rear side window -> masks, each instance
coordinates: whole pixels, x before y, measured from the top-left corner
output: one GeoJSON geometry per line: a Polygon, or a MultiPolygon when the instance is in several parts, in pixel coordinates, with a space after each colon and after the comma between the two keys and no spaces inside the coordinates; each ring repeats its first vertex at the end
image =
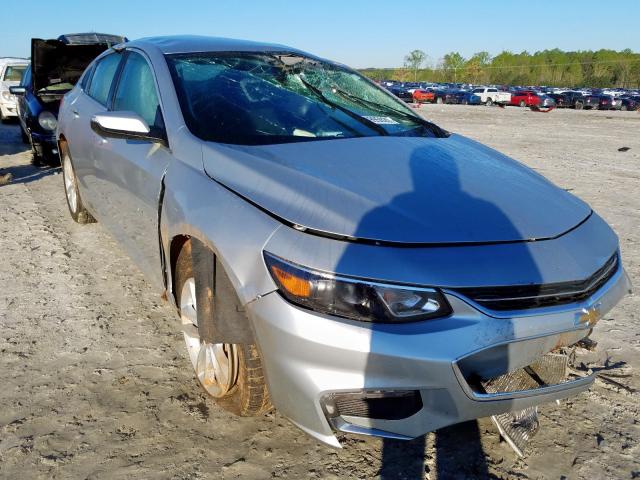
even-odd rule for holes
{"type": "Polygon", "coordinates": [[[113,110],[118,111],[131,111],[137,114],[145,120],[150,127],[160,128],[163,126],[162,122],[160,105],[157,93],[153,74],[149,65],[145,59],[139,54],[131,51],[127,57],[120,79],[115,95],[113,106],[113,110]]]}
{"type": "Polygon", "coordinates": [[[83,74],[80,80],[79,79],[79,84],[80,88],[84,91],[86,91],[91,79],[93,71],[95,67],[95,65],[91,65],[83,74]]]}
{"type": "Polygon", "coordinates": [[[88,91],[89,96],[90,96],[100,103],[106,106],[109,95],[110,89],[118,67],[121,58],[120,54],[114,53],[105,57],[98,62],[94,70],[94,72],[88,91]]]}

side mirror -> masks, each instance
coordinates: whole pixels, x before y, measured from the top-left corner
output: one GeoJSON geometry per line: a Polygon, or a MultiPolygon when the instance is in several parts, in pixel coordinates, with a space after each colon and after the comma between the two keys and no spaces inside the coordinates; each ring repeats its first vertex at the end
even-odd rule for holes
{"type": "Polygon", "coordinates": [[[25,94],[26,92],[26,88],[22,86],[11,86],[10,85],[9,90],[11,94],[20,96],[25,94]]]}
{"type": "Polygon", "coordinates": [[[93,116],[90,123],[92,130],[102,137],[129,139],[145,140],[162,144],[166,146],[167,142],[164,134],[153,132],[145,120],[135,113],[123,111],[101,113],[93,116]]]}

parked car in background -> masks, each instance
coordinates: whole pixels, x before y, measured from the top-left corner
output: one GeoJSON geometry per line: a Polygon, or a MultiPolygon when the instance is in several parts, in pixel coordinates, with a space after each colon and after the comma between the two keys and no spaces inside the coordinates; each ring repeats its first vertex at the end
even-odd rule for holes
{"type": "Polygon", "coordinates": [[[22,79],[24,73],[30,62],[27,59],[0,57],[0,120],[3,121],[17,117],[17,99],[10,91],[10,87],[19,85],[22,79]]]}
{"type": "Polygon", "coordinates": [[[500,91],[494,87],[479,87],[473,89],[472,93],[480,97],[481,102],[489,106],[495,103],[504,104],[508,104],[511,99],[511,93],[504,91],[500,91]]]}
{"type": "Polygon", "coordinates": [[[509,105],[524,107],[539,106],[541,101],[540,97],[536,91],[530,90],[520,90],[512,93],[509,105]]]}
{"type": "Polygon", "coordinates": [[[241,415],[260,415],[273,405],[301,429],[324,443],[339,446],[335,431],[408,439],[461,421],[505,413],[537,423],[533,406],[580,393],[590,387],[596,374],[566,378],[566,357],[551,350],[576,343],[590,334],[595,325],[630,289],[614,231],[587,204],[519,163],[479,143],[439,128],[350,68],[280,45],[191,36],[141,39],[100,55],[66,96],[59,115],[58,137],[63,163],[64,188],[71,217],[82,224],[97,219],[176,308],[189,357],[201,387],[223,407],[241,415]]]}
{"type": "Polygon", "coordinates": [[[461,103],[465,105],[479,105],[483,103],[481,97],[477,95],[470,91],[466,91],[463,96],[462,101],[461,103]]]}
{"type": "Polygon", "coordinates": [[[571,106],[571,105],[567,97],[564,93],[548,93],[547,95],[554,100],[555,103],[557,108],[565,108],[571,106]]]}
{"type": "Polygon", "coordinates": [[[540,108],[555,108],[557,105],[556,101],[550,95],[544,94],[538,94],[539,100],[538,105],[536,105],[540,108]]]}
{"type": "Polygon", "coordinates": [[[621,104],[620,109],[623,111],[634,111],[640,109],[640,96],[631,96],[629,97],[625,97],[621,98],[621,104]]]}
{"type": "Polygon", "coordinates": [[[442,90],[435,90],[435,103],[442,104],[462,104],[466,92],[462,90],[456,89],[446,89],[442,90]]]}
{"type": "MultiPolygon", "coordinates": [[[[10,87],[10,91],[18,97],[18,113],[23,142],[31,144],[34,164],[44,163],[54,165],[60,162],[55,135],[59,105],[64,95],[71,90],[89,63],[97,56],[112,45],[122,42],[126,38],[112,35],[91,33],[67,35],[52,40],[32,39],[31,46],[31,64],[25,73],[19,86],[10,87]]],[[[97,89],[102,87],[95,84],[92,88],[97,89]]],[[[106,97],[107,91],[101,94],[106,97]]]]}
{"type": "Polygon", "coordinates": [[[413,94],[404,88],[402,87],[394,86],[388,88],[388,91],[403,101],[411,104],[414,100],[413,94]]]}
{"type": "Polygon", "coordinates": [[[412,97],[413,95],[413,100],[417,103],[433,103],[435,100],[435,92],[431,89],[427,90],[427,89],[418,88],[418,89],[413,90],[412,97]]]}
{"type": "Polygon", "coordinates": [[[599,103],[597,108],[601,110],[620,110],[622,105],[622,101],[621,99],[611,95],[603,95],[605,94],[599,96],[599,103]]]}
{"type": "Polygon", "coordinates": [[[565,99],[564,106],[577,109],[582,109],[584,105],[586,96],[583,92],[579,91],[567,91],[562,94],[565,99]]]}
{"type": "Polygon", "coordinates": [[[577,109],[583,109],[587,110],[594,109],[598,109],[600,104],[601,98],[601,94],[590,94],[589,95],[585,95],[582,99],[577,101],[575,107],[577,109]]]}

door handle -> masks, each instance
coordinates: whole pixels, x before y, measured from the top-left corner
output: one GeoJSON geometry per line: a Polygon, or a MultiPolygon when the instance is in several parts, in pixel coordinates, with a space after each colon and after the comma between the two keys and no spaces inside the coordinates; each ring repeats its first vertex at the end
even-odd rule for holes
{"type": "Polygon", "coordinates": [[[74,109],[75,110],[72,110],[73,115],[77,118],[80,116],[78,111],[74,109]]]}

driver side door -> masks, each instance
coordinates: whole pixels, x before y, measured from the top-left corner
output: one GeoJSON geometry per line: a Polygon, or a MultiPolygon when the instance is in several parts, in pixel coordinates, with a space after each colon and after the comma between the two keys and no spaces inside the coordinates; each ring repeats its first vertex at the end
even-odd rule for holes
{"type": "MultiPolygon", "coordinates": [[[[107,211],[102,221],[141,269],[147,278],[162,288],[158,221],[159,205],[163,176],[172,157],[167,142],[162,143],[144,139],[102,137],[98,147],[95,165],[96,174],[102,181],[107,211]]],[[[143,53],[136,50],[128,50],[113,91],[110,111],[135,112],[147,123],[151,131],[167,139],[163,113],[154,73],[150,63],[143,53]]]]}

